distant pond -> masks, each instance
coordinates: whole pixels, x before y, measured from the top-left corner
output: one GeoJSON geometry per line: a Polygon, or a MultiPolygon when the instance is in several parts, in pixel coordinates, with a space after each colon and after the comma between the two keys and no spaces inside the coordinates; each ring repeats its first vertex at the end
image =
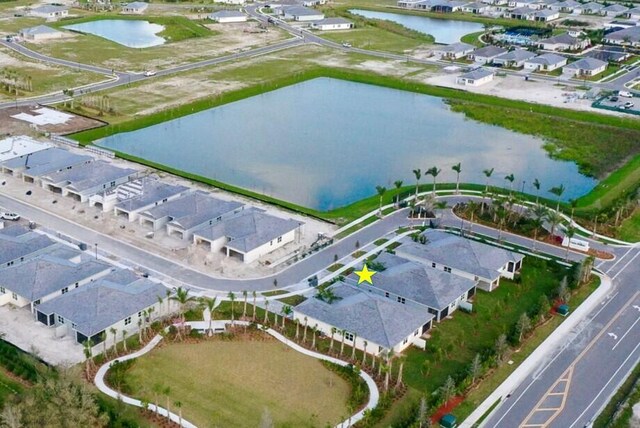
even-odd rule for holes
{"type": "Polygon", "coordinates": [[[156,35],[164,30],[164,26],[146,21],[142,20],[116,19],[105,19],[92,21],[64,26],[63,28],[83,33],[92,34],[131,48],[144,48],[165,44],[165,39],[156,35]]]}
{"type": "Polygon", "coordinates": [[[357,9],[349,9],[351,13],[372,19],[388,20],[399,24],[410,29],[426,34],[432,35],[437,43],[448,44],[459,42],[462,36],[471,33],[483,31],[484,28],[483,24],[472,22],[448,19],[437,19],[424,16],[407,15],[403,14],[373,11],[357,9]]]}
{"type": "MultiPolygon", "coordinates": [[[[120,151],[189,172],[319,210],[327,210],[343,206],[374,194],[376,184],[392,188],[395,179],[410,184],[416,182],[411,169],[437,166],[442,169],[438,182],[455,182],[455,174],[451,165],[462,162],[461,182],[485,183],[483,169],[495,167],[491,184],[505,186],[504,177],[512,172],[515,176],[514,188],[534,193],[531,184],[536,177],[542,182],[542,190],[563,183],[567,189],[563,197],[570,199],[587,193],[598,182],[579,173],[575,163],[550,159],[544,149],[542,139],[467,119],[464,114],[452,112],[442,98],[371,85],[326,78],[318,78],[131,132],[113,135],[97,142],[100,146],[120,151]]],[[[428,177],[421,182],[430,182],[428,177]]]]}

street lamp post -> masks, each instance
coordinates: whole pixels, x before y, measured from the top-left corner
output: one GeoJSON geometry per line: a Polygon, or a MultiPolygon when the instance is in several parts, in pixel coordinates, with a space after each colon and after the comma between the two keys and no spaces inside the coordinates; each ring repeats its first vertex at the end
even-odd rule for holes
{"type": "Polygon", "coordinates": [[[95,258],[97,261],[98,257],[98,243],[95,243],[95,258]]]}

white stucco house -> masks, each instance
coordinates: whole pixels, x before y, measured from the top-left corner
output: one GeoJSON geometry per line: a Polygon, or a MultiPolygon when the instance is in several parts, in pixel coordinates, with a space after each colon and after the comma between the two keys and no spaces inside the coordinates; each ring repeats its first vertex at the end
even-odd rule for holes
{"type": "Polygon", "coordinates": [[[476,46],[461,42],[459,42],[436,48],[433,52],[437,56],[444,60],[451,60],[463,58],[473,52],[476,46]]]}
{"type": "Polygon", "coordinates": [[[583,38],[575,37],[567,33],[564,33],[539,41],[538,44],[542,49],[552,51],[578,51],[584,49],[590,45],[590,40],[587,38],[583,38]]]}
{"type": "Polygon", "coordinates": [[[574,77],[588,77],[597,75],[605,71],[609,63],[595,58],[591,58],[587,57],[574,62],[570,63],[563,68],[564,71],[573,74],[574,77]]]}
{"type": "Polygon", "coordinates": [[[208,19],[212,20],[219,23],[230,23],[247,22],[247,15],[240,11],[232,10],[221,10],[208,15],[208,19]]]}
{"type": "Polygon", "coordinates": [[[66,35],[62,32],[47,26],[43,25],[38,25],[38,26],[27,28],[20,30],[19,35],[22,39],[29,41],[39,41],[57,39],[63,38],[66,35]]]}
{"type": "Polygon", "coordinates": [[[319,21],[312,22],[311,28],[323,31],[336,30],[347,30],[353,28],[353,22],[341,17],[337,17],[335,18],[326,18],[319,21]]]}
{"type": "Polygon", "coordinates": [[[560,68],[567,64],[567,58],[553,53],[546,53],[530,59],[524,62],[524,68],[525,70],[549,72],[560,68]]]}
{"type": "Polygon", "coordinates": [[[69,12],[69,8],[65,6],[49,5],[43,5],[30,9],[29,14],[31,16],[45,18],[48,20],[56,20],[68,16],[69,12]]]}
{"type": "Polygon", "coordinates": [[[146,10],[148,7],[148,2],[137,1],[135,2],[128,3],[122,6],[121,11],[122,14],[143,14],[146,10]]]}
{"type": "Polygon", "coordinates": [[[477,63],[484,64],[488,64],[492,62],[494,58],[498,56],[507,52],[507,49],[500,47],[492,45],[488,45],[477,49],[468,55],[468,59],[472,60],[477,63]]]}
{"type": "Polygon", "coordinates": [[[131,222],[138,220],[139,213],[146,211],[173,200],[177,199],[187,194],[192,190],[187,187],[179,185],[173,185],[156,180],[147,179],[133,181],[117,188],[116,193],[117,200],[112,208],[114,215],[125,219],[131,222]]]}
{"type": "Polygon", "coordinates": [[[479,68],[463,74],[457,77],[456,82],[461,85],[468,86],[479,86],[492,81],[495,75],[494,71],[487,69],[483,68],[479,68]]]}
{"type": "Polygon", "coordinates": [[[323,13],[317,10],[309,8],[302,6],[289,6],[281,8],[281,13],[286,20],[291,20],[304,22],[317,21],[323,20],[325,17],[323,13]]]}
{"type": "Polygon", "coordinates": [[[527,50],[521,49],[516,49],[499,55],[492,60],[494,64],[506,67],[517,68],[523,67],[525,62],[526,61],[536,56],[536,54],[527,50]]]}

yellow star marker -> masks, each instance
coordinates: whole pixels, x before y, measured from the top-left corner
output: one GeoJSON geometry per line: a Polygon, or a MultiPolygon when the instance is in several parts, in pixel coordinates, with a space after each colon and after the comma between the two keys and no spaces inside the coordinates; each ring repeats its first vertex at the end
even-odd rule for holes
{"type": "Polygon", "coordinates": [[[363,269],[360,271],[355,271],[356,275],[359,277],[358,284],[360,284],[363,282],[367,282],[372,285],[372,276],[378,272],[374,271],[368,270],[367,264],[363,265],[363,269]]]}

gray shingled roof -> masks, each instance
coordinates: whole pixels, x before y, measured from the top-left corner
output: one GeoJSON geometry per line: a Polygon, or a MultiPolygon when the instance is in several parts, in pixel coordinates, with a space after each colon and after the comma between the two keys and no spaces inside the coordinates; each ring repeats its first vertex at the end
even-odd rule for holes
{"type": "Polygon", "coordinates": [[[579,43],[581,41],[577,38],[572,36],[567,33],[564,33],[539,41],[540,44],[565,44],[571,46],[579,43]]]}
{"type": "Polygon", "coordinates": [[[225,245],[230,249],[245,253],[249,252],[299,227],[301,223],[292,219],[284,219],[267,214],[263,210],[256,208],[250,208],[243,211],[232,217],[223,220],[215,225],[206,227],[196,232],[195,235],[203,237],[210,240],[215,240],[226,236],[230,241],[225,245]]]}
{"type": "Polygon", "coordinates": [[[509,61],[513,61],[517,62],[529,59],[537,55],[532,52],[522,49],[515,49],[515,50],[502,54],[494,59],[509,61]]]}
{"type": "Polygon", "coordinates": [[[594,70],[602,67],[602,66],[608,64],[604,61],[602,61],[595,58],[591,58],[587,57],[589,58],[584,58],[569,64],[564,67],[565,69],[588,70],[594,70]]]}
{"type": "Polygon", "coordinates": [[[473,52],[474,57],[493,57],[507,52],[507,50],[497,46],[489,45],[478,49],[473,52]]]}
{"type": "Polygon", "coordinates": [[[604,8],[605,7],[601,4],[596,2],[591,2],[581,5],[575,7],[576,9],[589,10],[598,11],[604,8]]]}
{"type": "Polygon", "coordinates": [[[499,269],[503,267],[510,261],[517,262],[525,257],[520,254],[437,230],[428,230],[423,233],[429,241],[425,244],[416,243],[410,240],[405,240],[403,244],[395,250],[398,255],[412,260],[421,261],[427,260],[475,275],[492,281],[500,277],[499,269]]]}
{"type": "Polygon", "coordinates": [[[70,9],[69,8],[65,6],[48,5],[45,5],[37,7],[31,9],[32,12],[43,13],[51,13],[58,12],[66,10],[70,9]]]}
{"type": "Polygon", "coordinates": [[[80,165],[72,169],[53,173],[42,177],[44,179],[56,185],[60,185],[74,191],[81,192],[102,184],[117,180],[135,174],[136,170],[128,168],[121,168],[104,161],[98,160],[86,164],[80,165]]]}
{"type": "Polygon", "coordinates": [[[45,248],[53,246],[56,243],[46,236],[38,233],[32,232],[25,228],[20,226],[11,226],[4,229],[0,230],[0,264],[4,264],[8,262],[22,258],[26,258],[40,252],[45,248]]]}
{"type": "Polygon", "coordinates": [[[435,269],[430,266],[387,253],[382,253],[375,261],[381,263],[387,268],[383,271],[379,272],[374,276],[372,286],[380,290],[394,294],[434,309],[441,310],[447,307],[458,298],[476,286],[475,281],[435,269]]]}
{"type": "Polygon", "coordinates": [[[435,318],[423,308],[416,306],[397,303],[383,297],[343,283],[337,283],[330,288],[339,299],[330,304],[315,298],[310,298],[295,307],[294,311],[348,332],[356,334],[361,338],[389,349],[397,345],[416,330],[435,318]]]}
{"type": "MultiPolygon", "coordinates": [[[[38,306],[38,311],[46,315],[54,314],[59,315],[75,324],[77,331],[89,337],[99,333],[114,324],[156,303],[158,297],[165,297],[167,289],[162,285],[143,278],[139,278],[130,271],[123,273],[117,271],[96,281],[71,291],[61,296],[46,302],[38,306]]],[[[130,328],[137,328],[135,324],[130,328]]]]}
{"type": "Polygon", "coordinates": [[[295,16],[309,16],[318,15],[322,14],[322,12],[309,8],[302,6],[289,6],[282,9],[287,14],[295,16]]]}
{"type": "Polygon", "coordinates": [[[615,4],[610,4],[610,5],[603,8],[604,11],[622,13],[627,11],[630,9],[627,7],[619,4],[613,3],[615,4]]]}
{"type": "Polygon", "coordinates": [[[476,69],[461,75],[460,78],[470,79],[475,80],[481,79],[494,74],[494,72],[490,70],[483,68],[478,68],[476,69]]]}
{"type": "Polygon", "coordinates": [[[196,191],[143,212],[143,215],[156,219],[163,218],[168,216],[173,220],[169,223],[187,230],[200,225],[223,215],[228,214],[240,208],[244,205],[234,201],[226,201],[211,197],[208,193],[201,191],[196,191]]]}
{"type": "Polygon", "coordinates": [[[91,161],[93,158],[87,155],[81,155],[75,154],[60,148],[54,147],[39,151],[28,155],[28,160],[26,155],[8,160],[2,163],[2,166],[13,169],[18,169],[23,170],[30,176],[38,177],[42,175],[51,174],[57,171],[91,161]]]}
{"type": "Polygon", "coordinates": [[[551,53],[547,53],[538,56],[531,59],[527,60],[528,63],[540,64],[545,65],[554,65],[566,61],[566,58],[560,55],[555,54],[551,53]]]}
{"type": "Polygon", "coordinates": [[[345,24],[352,24],[352,21],[346,19],[341,17],[330,17],[332,18],[327,18],[313,22],[314,25],[326,25],[345,24]]]}
{"type": "Polygon", "coordinates": [[[143,187],[142,194],[122,201],[115,205],[116,207],[129,212],[137,210],[184,192],[188,190],[189,188],[185,186],[168,184],[157,180],[143,180],[142,185],[143,187]]]}
{"type": "Polygon", "coordinates": [[[209,18],[213,19],[214,18],[221,18],[240,17],[244,17],[245,15],[243,12],[234,10],[220,10],[209,15],[209,18]]]}
{"type": "Polygon", "coordinates": [[[631,27],[625,29],[613,32],[605,35],[604,38],[610,40],[624,41],[628,38],[630,42],[636,42],[640,41],[640,27],[631,27]]]}
{"type": "Polygon", "coordinates": [[[144,9],[148,7],[148,3],[139,1],[134,2],[128,3],[123,7],[134,9],[144,9]]]}
{"type": "Polygon", "coordinates": [[[32,27],[23,29],[19,32],[22,34],[50,34],[61,33],[60,31],[44,25],[40,25],[32,27]]]}
{"type": "Polygon", "coordinates": [[[33,302],[62,289],[99,273],[108,271],[111,267],[103,262],[92,260],[77,263],[45,254],[20,264],[0,270],[0,283],[8,289],[33,302]]]}
{"type": "Polygon", "coordinates": [[[456,43],[455,43],[447,45],[443,47],[440,47],[436,50],[439,51],[449,53],[457,53],[469,51],[474,49],[474,46],[471,45],[466,43],[460,42],[456,43]]]}

